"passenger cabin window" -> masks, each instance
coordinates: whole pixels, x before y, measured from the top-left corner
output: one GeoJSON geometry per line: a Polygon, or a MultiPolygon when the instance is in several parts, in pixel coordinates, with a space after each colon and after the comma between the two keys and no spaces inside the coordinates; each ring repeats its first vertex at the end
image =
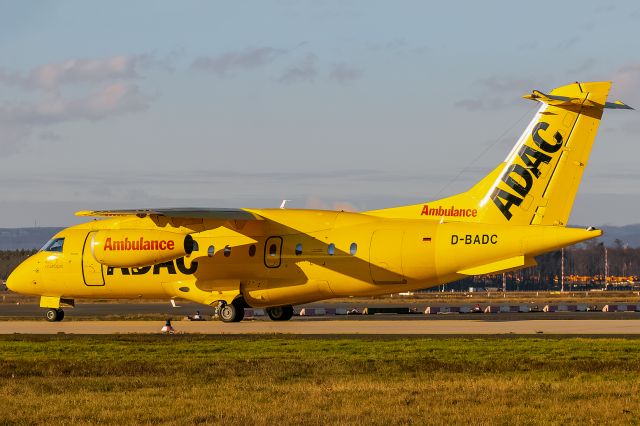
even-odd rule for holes
{"type": "Polygon", "coordinates": [[[298,257],[299,256],[302,254],[302,244],[300,243],[298,243],[295,248],[295,253],[298,257]]]}
{"type": "Polygon", "coordinates": [[[330,243],[328,247],[328,254],[330,255],[334,255],[335,253],[335,245],[334,243],[330,243]]]}
{"type": "Polygon", "coordinates": [[[251,257],[255,256],[256,252],[256,247],[255,245],[251,245],[249,248],[249,256],[251,257]]]}
{"type": "Polygon", "coordinates": [[[350,254],[354,256],[356,255],[357,251],[357,245],[354,241],[350,246],[350,254]]]}
{"type": "Polygon", "coordinates": [[[41,251],[56,252],[63,252],[64,238],[54,238],[49,241],[42,247],[41,251]]]}
{"type": "Polygon", "coordinates": [[[209,257],[213,257],[215,253],[215,247],[212,245],[211,244],[208,248],[207,253],[209,257]]]}
{"type": "Polygon", "coordinates": [[[276,244],[271,244],[269,248],[269,254],[271,257],[275,257],[277,253],[277,248],[276,244]]]}
{"type": "Polygon", "coordinates": [[[227,246],[224,247],[223,252],[223,253],[225,257],[229,257],[231,253],[231,247],[227,245],[227,246]]]}

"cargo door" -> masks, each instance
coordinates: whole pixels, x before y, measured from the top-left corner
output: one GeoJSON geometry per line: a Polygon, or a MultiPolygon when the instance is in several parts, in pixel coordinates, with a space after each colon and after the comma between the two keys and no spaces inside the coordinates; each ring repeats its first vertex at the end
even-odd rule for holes
{"type": "Polygon", "coordinates": [[[90,232],[85,239],[82,255],[82,272],[85,285],[90,286],[101,286],[105,285],[103,270],[103,265],[96,261],[91,251],[91,246],[95,232],[90,232]]]}
{"type": "Polygon", "coordinates": [[[403,232],[395,230],[377,230],[372,236],[370,251],[370,268],[372,280],[376,284],[401,284],[406,283],[403,272],[402,265],[402,250],[403,232]]]}

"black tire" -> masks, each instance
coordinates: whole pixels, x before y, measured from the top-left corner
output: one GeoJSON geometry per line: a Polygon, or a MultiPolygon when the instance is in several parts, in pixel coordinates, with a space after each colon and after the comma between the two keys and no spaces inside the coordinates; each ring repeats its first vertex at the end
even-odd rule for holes
{"type": "Polygon", "coordinates": [[[56,322],[61,321],[64,317],[64,311],[61,309],[55,309],[51,308],[53,309],[48,309],[45,313],[45,317],[47,321],[52,322],[56,322]]]}
{"type": "Polygon", "coordinates": [[[244,303],[239,299],[235,299],[231,304],[227,304],[222,307],[219,312],[219,316],[222,321],[227,323],[236,322],[240,322],[244,317],[244,303]]]}
{"type": "Polygon", "coordinates": [[[271,320],[276,321],[286,321],[291,319],[293,315],[294,311],[293,310],[293,306],[289,305],[284,306],[268,308],[267,312],[271,320]]]}

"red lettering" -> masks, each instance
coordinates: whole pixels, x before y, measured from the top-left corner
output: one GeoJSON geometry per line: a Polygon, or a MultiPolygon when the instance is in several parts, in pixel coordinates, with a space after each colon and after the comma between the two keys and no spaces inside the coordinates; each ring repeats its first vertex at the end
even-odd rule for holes
{"type": "Polygon", "coordinates": [[[463,208],[459,209],[452,205],[450,208],[443,208],[441,205],[436,208],[429,208],[429,206],[425,204],[422,209],[421,215],[434,216],[443,217],[441,216],[460,217],[477,217],[478,210],[469,208],[465,209],[463,208]]]}
{"type": "Polygon", "coordinates": [[[142,237],[133,241],[126,237],[121,241],[113,241],[111,237],[105,239],[104,250],[112,251],[117,250],[136,251],[140,250],[144,251],[155,250],[174,250],[176,246],[175,240],[146,240],[142,237]]]}

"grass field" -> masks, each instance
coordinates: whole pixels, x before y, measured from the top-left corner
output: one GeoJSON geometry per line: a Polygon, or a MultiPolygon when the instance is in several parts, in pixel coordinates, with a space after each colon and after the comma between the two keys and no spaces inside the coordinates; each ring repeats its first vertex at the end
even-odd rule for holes
{"type": "Polygon", "coordinates": [[[306,424],[560,424],[640,424],[640,340],[619,338],[541,338],[537,337],[419,338],[354,337],[350,338],[199,336],[4,336],[0,337],[0,424],[306,424]]]}

